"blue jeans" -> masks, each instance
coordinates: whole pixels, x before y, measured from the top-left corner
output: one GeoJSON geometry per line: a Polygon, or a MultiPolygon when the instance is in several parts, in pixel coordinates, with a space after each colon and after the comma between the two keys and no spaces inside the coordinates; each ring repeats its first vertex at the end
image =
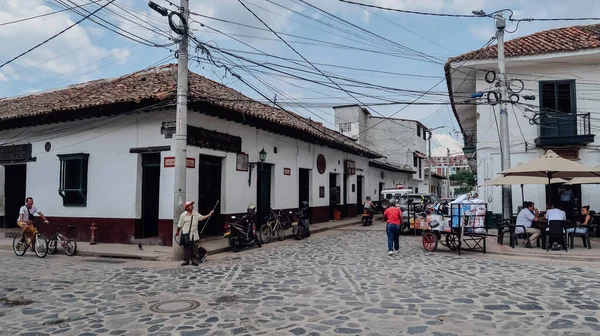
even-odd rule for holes
{"type": "Polygon", "coordinates": [[[395,224],[388,223],[386,227],[386,231],[388,240],[388,251],[399,250],[399,244],[400,226],[395,224]]]}
{"type": "Polygon", "coordinates": [[[587,228],[583,228],[579,227],[581,228],[570,228],[565,231],[568,233],[574,233],[574,232],[578,234],[583,234],[587,233],[587,228]]]}

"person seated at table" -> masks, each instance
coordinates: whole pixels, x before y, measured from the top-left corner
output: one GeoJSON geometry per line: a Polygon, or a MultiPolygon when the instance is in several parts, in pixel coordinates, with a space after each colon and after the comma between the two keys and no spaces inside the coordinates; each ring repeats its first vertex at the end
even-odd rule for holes
{"type": "Polygon", "coordinates": [[[538,229],[532,227],[533,221],[537,221],[539,217],[539,210],[535,208],[535,204],[532,202],[524,202],[524,207],[519,213],[517,217],[515,233],[523,233],[523,229],[519,226],[525,227],[528,235],[528,239],[525,243],[525,246],[529,248],[533,246],[531,245],[536,242],[542,232],[538,229]]]}
{"type": "Polygon", "coordinates": [[[567,229],[567,233],[570,234],[572,233],[583,234],[587,233],[587,228],[581,226],[587,226],[590,222],[591,220],[590,209],[589,205],[587,205],[582,207],[581,211],[583,222],[579,222],[578,225],[579,227],[575,228],[571,228],[567,229]]]}
{"type": "Polygon", "coordinates": [[[545,214],[545,217],[547,221],[560,220],[566,220],[566,215],[565,211],[564,211],[552,204],[548,204],[547,210],[545,214]]]}

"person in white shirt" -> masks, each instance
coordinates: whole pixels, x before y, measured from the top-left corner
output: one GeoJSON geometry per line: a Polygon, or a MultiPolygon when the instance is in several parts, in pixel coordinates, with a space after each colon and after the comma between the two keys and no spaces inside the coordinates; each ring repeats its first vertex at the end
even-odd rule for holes
{"type": "Polygon", "coordinates": [[[545,217],[548,221],[557,220],[566,220],[566,213],[562,210],[560,208],[556,208],[554,205],[550,204],[546,212],[545,217]]]}
{"type": "Polygon", "coordinates": [[[204,216],[195,211],[194,210],[194,202],[185,202],[184,207],[185,211],[180,216],[175,236],[179,236],[181,231],[180,243],[184,249],[184,261],[181,266],[185,266],[192,262],[192,265],[197,266],[198,262],[194,259],[196,255],[196,245],[200,238],[198,227],[198,223],[209,218],[215,213],[213,209],[209,214],[204,216]]]}
{"type": "Polygon", "coordinates": [[[44,222],[44,223],[48,224],[49,222],[41,211],[37,207],[33,205],[33,197],[27,197],[25,205],[20,208],[19,215],[17,221],[17,225],[22,228],[22,236],[23,242],[29,236],[31,236],[31,242],[30,246],[34,246],[35,240],[35,236],[33,236],[34,228],[34,221],[41,218],[44,222]]]}
{"type": "Polygon", "coordinates": [[[515,230],[516,233],[522,233],[523,229],[519,226],[524,226],[529,237],[525,244],[526,247],[532,247],[532,244],[536,242],[542,232],[536,228],[532,228],[533,221],[538,221],[539,213],[538,209],[535,209],[535,204],[532,202],[524,202],[524,207],[519,213],[517,217],[516,224],[517,226],[515,230]]]}

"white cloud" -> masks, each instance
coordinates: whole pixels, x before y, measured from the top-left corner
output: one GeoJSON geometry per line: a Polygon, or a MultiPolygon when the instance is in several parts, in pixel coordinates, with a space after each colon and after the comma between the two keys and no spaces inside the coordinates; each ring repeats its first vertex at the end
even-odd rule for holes
{"type": "Polygon", "coordinates": [[[434,131],[433,138],[435,139],[432,143],[432,156],[445,156],[447,153],[447,147],[450,151],[451,155],[462,153],[462,147],[461,143],[448,134],[436,133],[434,131]]]}
{"type": "MultiPolygon", "coordinates": [[[[33,74],[39,82],[72,72],[77,73],[76,70],[90,74],[85,78],[77,78],[76,80],[90,79],[90,76],[102,76],[99,68],[100,64],[95,62],[112,55],[117,60],[117,64],[124,64],[129,60],[130,51],[122,48],[106,48],[96,45],[95,40],[102,39],[106,30],[86,20],[63,33],[3,68],[4,80],[13,81],[12,90],[7,95],[20,94],[15,82],[30,83],[33,74]]],[[[58,33],[83,18],[69,10],[43,17],[4,26],[0,31],[0,38],[2,45],[7,47],[0,48],[0,60],[8,60],[22,52],[58,33]]],[[[55,11],[58,9],[49,6],[42,0],[31,0],[25,1],[8,0],[0,2],[0,22],[8,22],[55,11]]],[[[103,18],[116,23],[121,22],[105,9],[100,12],[103,18]]],[[[85,10],[92,11],[98,8],[97,6],[87,6],[85,10]]],[[[134,31],[133,27],[121,26],[137,34],[142,32],[134,31]]],[[[144,14],[136,13],[139,17],[144,14]]]]}

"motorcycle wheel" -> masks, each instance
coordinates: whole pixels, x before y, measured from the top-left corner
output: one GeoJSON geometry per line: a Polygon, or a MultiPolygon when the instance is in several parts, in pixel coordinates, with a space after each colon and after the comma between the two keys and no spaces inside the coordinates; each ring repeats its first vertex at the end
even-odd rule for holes
{"type": "Polygon", "coordinates": [[[368,221],[367,219],[363,217],[362,222],[362,226],[368,226],[368,221]]]}
{"type": "Polygon", "coordinates": [[[263,244],[268,244],[271,238],[271,229],[269,225],[264,223],[260,230],[260,239],[263,244]]]}
{"type": "Polygon", "coordinates": [[[237,252],[241,251],[242,247],[240,243],[239,242],[239,238],[236,236],[230,236],[228,240],[229,247],[232,252],[237,252]]]}
{"type": "Polygon", "coordinates": [[[259,239],[258,235],[254,235],[256,236],[254,237],[256,245],[260,248],[262,247],[262,244],[260,238],[259,239]]]}
{"type": "Polygon", "coordinates": [[[299,221],[298,224],[296,231],[296,235],[295,236],[296,240],[300,240],[304,238],[305,233],[306,229],[303,221],[299,221]]]}

